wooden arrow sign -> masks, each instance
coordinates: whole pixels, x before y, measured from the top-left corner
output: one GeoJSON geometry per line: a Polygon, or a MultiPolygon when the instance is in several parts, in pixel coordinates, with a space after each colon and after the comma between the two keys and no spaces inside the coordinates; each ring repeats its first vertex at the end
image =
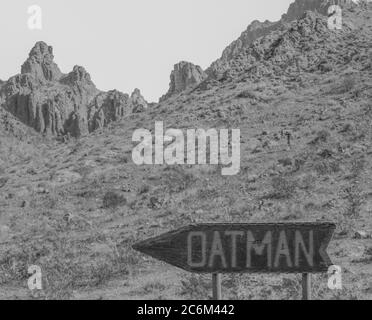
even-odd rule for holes
{"type": "Polygon", "coordinates": [[[325,251],[331,239],[336,226],[331,223],[263,223],[261,224],[209,224],[193,225],[135,244],[134,249],[187,271],[198,273],[246,273],[250,272],[269,273],[314,273],[327,271],[332,262],[325,251]]]}

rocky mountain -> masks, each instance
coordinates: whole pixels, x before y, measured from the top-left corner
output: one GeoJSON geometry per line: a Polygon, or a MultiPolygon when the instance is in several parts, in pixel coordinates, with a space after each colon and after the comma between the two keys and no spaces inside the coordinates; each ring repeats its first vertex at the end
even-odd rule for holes
{"type": "MultiPolygon", "coordinates": [[[[24,74],[6,84],[0,99],[7,99],[6,91],[43,93],[53,98],[61,91],[68,100],[67,89],[78,103],[80,89],[92,97],[87,107],[88,130],[91,134],[62,143],[47,138],[43,139],[5,108],[0,108],[0,230],[4,230],[0,239],[0,298],[76,299],[206,299],[210,294],[210,284],[203,275],[181,274],[178,269],[141,256],[132,249],[132,244],[191,224],[218,223],[331,221],[338,225],[328,252],[334,264],[343,267],[342,290],[329,290],[326,275],[313,275],[313,300],[372,300],[372,197],[371,193],[372,161],[372,4],[366,7],[344,9],[342,30],[330,30],[327,25],[327,18],[318,12],[310,11],[242,47],[229,61],[229,67],[220,78],[208,78],[199,83],[197,76],[188,87],[186,81],[172,81],[172,87],[187,88],[156,105],[150,104],[146,112],[125,117],[132,112],[133,101],[141,94],[136,90],[130,97],[117,91],[101,92],[96,89],[85,72],[78,67],[70,76],[64,75],[57,81],[45,81],[44,68],[39,69],[40,85],[31,74],[24,74]],[[133,132],[140,127],[153,130],[156,119],[163,121],[166,127],[182,129],[185,134],[188,128],[219,129],[235,128],[240,130],[240,172],[233,176],[221,176],[221,165],[160,165],[137,166],[131,159],[133,132]],[[25,290],[25,271],[30,264],[40,266],[47,277],[41,293],[25,290]],[[2,135],[2,127],[8,132],[27,133],[27,141],[2,135]],[[105,130],[94,130],[120,118],[105,130]],[[37,138],[30,143],[32,131],[37,138]]],[[[224,299],[261,300],[295,300],[299,298],[299,282],[288,274],[257,275],[253,277],[244,275],[225,276],[224,299]]]]}
{"type": "MultiPolygon", "coordinates": [[[[212,63],[211,66],[204,71],[199,67],[187,62],[181,62],[175,65],[174,69],[171,74],[170,88],[167,94],[160,98],[160,102],[164,101],[175,94],[182,92],[192,85],[196,85],[207,79],[219,79],[224,78],[231,68],[233,63],[234,58],[238,56],[241,52],[256,40],[269,34],[274,31],[285,30],[290,22],[300,18],[306,11],[315,11],[325,15],[329,6],[332,2],[328,0],[295,0],[289,7],[286,14],[283,14],[280,20],[275,22],[271,22],[267,20],[263,22],[256,20],[251,23],[238,39],[232,42],[223,52],[221,58],[212,63]]],[[[340,1],[345,6],[351,4],[351,0],[340,1]]]]}
{"type": "Polygon", "coordinates": [[[82,66],[75,66],[69,74],[63,74],[54,61],[53,48],[42,42],[38,42],[31,50],[27,59],[21,68],[21,73],[11,78],[1,86],[0,99],[4,108],[25,124],[46,135],[58,136],[69,135],[77,137],[88,133],[105,126],[126,116],[133,112],[141,112],[146,108],[147,104],[138,89],[132,95],[132,100],[128,95],[115,90],[108,92],[103,92],[97,89],[88,72],[82,66]]]}
{"type": "Polygon", "coordinates": [[[187,88],[193,85],[197,85],[207,78],[207,76],[200,66],[195,65],[189,62],[182,61],[174,66],[174,69],[171,74],[170,79],[170,87],[168,91],[164,96],[160,98],[160,102],[165,100],[174,95],[183,91],[187,88]]]}
{"type": "MultiPolygon", "coordinates": [[[[276,30],[285,30],[289,23],[300,18],[306,11],[315,11],[326,16],[328,8],[333,2],[328,0],[295,0],[288,8],[287,13],[283,14],[280,20],[276,22],[264,21],[266,22],[253,21],[237,40],[231,43],[223,52],[221,58],[211,64],[211,66],[205,71],[210,77],[215,78],[221,77],[226,70],[230,69],[230,61],[232,60],[238,55],[247,47],[252,43],[259,38],[269,34],[276,30]]],[[[339,1],[344,7],[354,5],[354,3],[350,0],[342,0],[344,1],[339,1]]]]}

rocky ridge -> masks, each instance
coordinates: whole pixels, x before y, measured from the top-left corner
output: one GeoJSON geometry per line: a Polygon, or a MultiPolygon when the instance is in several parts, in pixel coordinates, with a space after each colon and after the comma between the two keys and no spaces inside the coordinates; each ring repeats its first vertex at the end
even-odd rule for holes
{"type": "Polygon", "coordinates": [[[53,48],[44,42],[37,42],[31,51],[28,58],[22,66],[20,74],[12,77],[0,87],[0,102],[3,107],[23,123],[48,136],[59,136],[70,135],[76,137],[89,133],[129,114],[133,111],[138,112],[146,109],[147,103],[138,90],[132,95],[133,100],[128,95],[115,90],[108,92],[101,92],[92,81],[89,73],[82,66],[75,66],[69,74],[63,74],[54,61],[53,48]]]}
{"type": "MultiPolygon", "coordinates": [[[[223,52],[221,58],[212,63],[210,67],[206,71],[207,75],[213,78],[219,78],[231,67],[230,62],[251,44],[259,38],[269,34],[274,31],[285,30],[288,26],[288,24],[302,17],[303,14],[307,11],[317,12],[323,15],[327,15],[328,7],[334,2],[326,0],[296,0],[288,8],[287,13],[283,14],[280,20],[275,22],[265,21],[266,22],[253,21],[237,40],[233,41],[223,52]]],[[[342,0],[344,1],[339,1],[342,6],[347,7],[355,5],[351,0],[342,0]]]]}
{"type": "MultiPolygon", "coordinates": [[[[212,63],[211,66],[204,71],[199,67],[187,62],[181,62],[177,64],[171,74],[170,88],[167,94],[160,98],[160,102],[164,101],[172,96],[185,90],[192,85],[196,85],[206,80],[211,81],[214,79],[222,79],[229,77],[229,73],[234,64],[233,60],[238,56],[256,40],[269,34],[276,31],[282,31],[286,29],[291,22],[298,19],[307,11],[315,11],[324,15],[327,14],[327,10],[331,2],[327,0],[297,0],[289,6],[286,14],[283,14],[280,20],[275,22],[271,22],[267,20],[263,22],[256,20],[251,23],[238,39],[232,42],[223,52],[221,58],[212,63]]],[[[351,0],[341,1],[343,5],[350,4],[351,0]]]]}

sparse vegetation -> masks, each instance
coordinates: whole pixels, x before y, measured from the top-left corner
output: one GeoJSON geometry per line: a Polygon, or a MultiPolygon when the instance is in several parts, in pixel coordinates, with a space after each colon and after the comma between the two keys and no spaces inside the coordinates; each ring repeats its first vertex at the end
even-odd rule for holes
{"type": "Polygon", "coordinates": [[[323,143],[327,142],[331,135],[330,135],[329,131],[325,130],[321,130],[317,132],[316,136],[312,141],[311,143],[314,144],[323,143]]]}
{"type": "Polygon", "coordinates": [[[361,208],[364,203],[364,197],[360,188],[357,184],[353,184],[349,186],[348,186],[343,189],[343,198],[345,199],[346,203],[346,209],[344,214],[349,218],[352,219],[356,219],[360,217],[360,212],[361,208]]]}
{"type": "Polygon", "coordinates": [[[342,93],[347,93],[351,91],[355,88],[357,82],[354,76],[350,75],[346,77],[345,78],[342,83],[339,90],[339,93],[344,94],[342,93]]]}
{"type": "Polygon", "coordinates": [[[120,206],[126,205],[127,202],[125,197],[121,195],[114,191],[110,191],[106,192],[103,198],[103,207],[106,208],[116,208],[120,206]]]}
{"type": "Polygon", "coordinates": [[[271,180],[271,182],[272,192],[264,198],[281,199],[289,199],[293,197],[298,186],[296,182],[284,177],[276,177],[271,180]]]}
{"type": "Polygon", "coordinates": [[[331,160],[333,159],[329,160],[321,160],[315,163],[314,168],[317,173],[322,176],[330,174],[335,174],[339,172],[340,172],[341,168],[340,167],[340,163],[336,160],[331,160]]]}
{"type": "MultiPolygon", "coordinates": [[[[313,299],[371,299],[372,292],[366,283],[372,280],[370,239],[352,239],[357,231],[372,231],[371,211],[372,199],[370,190],[372,173],[371,160],[371,71],[366,42],[372,35],[371,12],[355,10],[347,13],[346,18],[355,22],[353,31],[329,33],[324,21],[308,14],[296,29],[264,38],[233,59],[231,75],[224,81],[209,79],[192,92],[185,91],[159,104],[152,104],[146,112],[133,115],[87,136],[60,143],[49,137],[42,138],[18,123],[0,107],[0,230],[7,230],[0,237],[0,298],[66,299],[108,297],[122,299],[161,298],[188,299],[208,299],[211,295],[211,276],[187,274],[136,252],[131,247],[133,243],[194,223],[227,222],[240,223],[270,221],[335,221],[338,227],[335,239],[329,249],[333,262],[352,270],[343,274],[344,290],[330,291],[327,287],[327,275],[313,275],[313,299]],[[133,129],[153,127],[155,119],[165,121],[170,128],[239,128],[241,132],[241,172],[234,176],[221,176],[220,166],[137,166],[130,161],[133,129]],[[27,267],[33,263],[42,267],[44,290],[39,293],[26,291],[27,267]],[[81,179],[58,181],[56,172],[65,171],[80,175],[81,179]],[[299,69],[290,58],[292,54],[306,57],[299,69]],[[291,147],[280,133],[286,130],[292,132],[291,147]],[[364,255],[357,256],[359,247],[364,255]],[[310,30],[309,36],[300,34],[310,30]],[[317,61],[326,61],[319,66],[317,61]]],[[[298,275],[224,275],[224,299],[299,299],[301,289],[298,275]]]]}
{"type": "Polygon", "coordinates": [[[190,187],[195,180],[195,178],[193,174],[192,173],[188,173],[183,167],[178,166],[176,167],[169,167],[164,170],[164,174],[162,178],[164,183],[165,188],[171,192],[179,193],[190,187]]]}

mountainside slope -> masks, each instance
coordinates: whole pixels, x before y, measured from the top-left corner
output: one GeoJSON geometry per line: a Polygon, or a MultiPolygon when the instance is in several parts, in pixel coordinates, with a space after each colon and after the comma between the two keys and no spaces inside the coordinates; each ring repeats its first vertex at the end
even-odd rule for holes
{"type": "MultiPolygon", "coordinates": [[[[286,14],[283,14],[280,20],[276,22],[264,21],[266,22],[253,21],[237,40],[231,43],[223,52],[221,58],[211,64],[211,66],[205,71],[208,75],[214,78],[220,77],[224,72],[230,68],[230,62],[246,48],[259,38],[277,30],[284,30],[289,23],[299,18],[307,11],[317,12],[324,15],[327,15],[327,9],[332,3],[331,1],[323,0],[295,0],[289,7],[286,14]]],[[[352,1],[343,1],[343,5],[353,5],[352,1]]]]}
{"type": "MultiPolygon", "coordinates": [[[[337,223],[336,234],[328,250],[333,262],[343,268],[343,290],[332,291],[327,288],[327,275],[313,275],[313,294],[315,299],[372,299],[372,105],[372,6],[367,9],[353,8],[344,12],[344,29],[333,31],[328,29],[326,18],[318,13],[308,12],[301,18],[254,41],[230,60],[231,70],[219,79],[207,79],[138,114],[134,114],[93,131],[91,135],[61,143],[46,139],[38,142],[36,155],[26,149],[17,162],[4,160],[0,175],[0,206],[3,240],[0,239],[0,297],[70,298],[153,299],[172,299],[209,298],[211,289],[209,277],[189,274],[134,252],[130,247],[134,242],[193,223],[219,222],[332,221],[337,223]],[[146,128],[153,131],[155,121],[163,121],[166,128],[239,128],[241,132],[241,170],[237,176],[221,176],[221,166],[156,165],[139,167],[132,162],[132,135],[135,129],[146,128]],[[41,265],[45,284],[43,292],[32,293],[25,288],[27,265],[41,265]],[[283,131],[289,132],[292,139],[289,146],[283,131]]],[[[228,275],[224,277],[224,299],[297,299],[300,295],[299,276],[283,275],[228,275]]],[[[1,155],[13,155],[15,146],[0,144],[1,155]]]]}
{"type": "MultiPolygon", "coordinates": [[[[178,90],[174,90],[175,85],[174,77],[183,78],[187,77],[187,72],[180,72],[182,68],[177,67],[185,62],[175,65],[175,69],[171,74],[170,88],[167,94],[160,98],[160,102],[164,101],[173,95],[175,95],[190,87],[198,84],[207,78],[220,80],[227,76],[234,66],[234,61],[248,49],[251,44],[261,38],[274,32],[281,32],[287,29],[290,23],[298,19],[307,11],[311,11],[326,16],[328,15],[328,8],[336,2],[327,0],[295,0],[288,8],[287,13],[283,14],[280,20],[275,22],[265,21],[266,22],[253,21],[241,35],[238,39],[234,41],[223,51],[222,56],[211,64],[204,72],[197,66],[200,70],[191,72],[194,74],[201,74],[202,76],[196,76],[190,82],[184,81],[178,88],[178,90]]],[[[337,3],[345,9],[356,8],[356,4],[351,0],[339,0],[337,3]]],[[[193,66],[190,62],[189,65],[193,66]]]]}

